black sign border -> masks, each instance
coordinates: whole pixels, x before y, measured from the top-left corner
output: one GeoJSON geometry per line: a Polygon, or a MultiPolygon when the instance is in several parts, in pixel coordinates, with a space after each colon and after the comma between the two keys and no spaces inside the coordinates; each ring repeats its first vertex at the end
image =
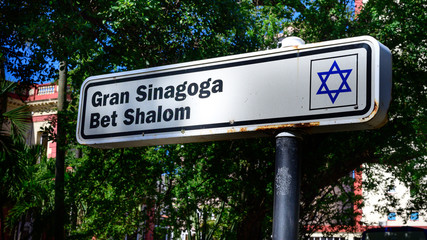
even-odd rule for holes
{"type": "Polygon", "coordinates": [[[372,105],[371,97],[372,83],[372,50],[370,45],[366,43],[358,43],[326,48],[293,53],[286,53],[283,55],[266,57],[257,59],[245,60],[237,62],[217,64],[217,65],[197,67],[195,68],[178,70],[166,72],[162,72],[124,78],[89,83],[84,90],[84,96],[82,109],[80,135],[84,139],[94,139],[133,136],[139,136],[143,134],[149,134],[187,131],[205,129],[254,125],[279,123],[310,120],[364,115],[368,112],[372,105]],[[227,122],[212,124],[197,125],[182,127],[161,128],[153,129],[146,129],[134,131],[89,135],[84,134],[87,97],[87,90],[91,87],[139,80],[185,74],[204,71],[243,66],[248,65],[282,60],[286,59],[334,52],[348,50],[364,48],[367,52],[367,61],[366,82],[367,80],[366,95],[367,95],[365,108],[357,111],[344,112],[340,113],[315,114],[313,115],[263,119],[243,121],[227,122]]]}

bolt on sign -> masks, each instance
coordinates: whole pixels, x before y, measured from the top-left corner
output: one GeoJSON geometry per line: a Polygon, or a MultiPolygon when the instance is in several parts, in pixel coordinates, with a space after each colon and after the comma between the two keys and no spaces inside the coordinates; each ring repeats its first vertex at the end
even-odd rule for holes
{"type": "Polygon", "coordinates": [[[267,136],[286,129],[298,128],[310,133],[369,129],[381,127],[387,120],[386,114],[391,98],[391,51],[372,37],[365,36],[249,53],[139,70],[88,77],[82,85],[77,128],[77,138],[80,143],[102,148],[123,147],[207,141],[263,136],[267,136]]]}

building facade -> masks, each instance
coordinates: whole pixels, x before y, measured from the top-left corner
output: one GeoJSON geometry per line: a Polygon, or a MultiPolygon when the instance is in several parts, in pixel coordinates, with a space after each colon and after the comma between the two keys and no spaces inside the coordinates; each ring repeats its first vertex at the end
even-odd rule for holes
{"type": "Polygon", "coordinates": [[[58,86],[54,84],[39,84],[41,85],[36,85],[26,92],[21,92],[20,94],[14,93],[9,94],[7,106],[7,111],[24,105],[28,106],[31,113],[31,124],[26,136],[26,141],[28,145],[42,144],[46,149],[47,158],[56,158],[56,143],[48,140],[47,130],[53,126],[53,131],[56,132],[56,127],[50,124],[55,121],[58,97],[58,86]]]}
{"type": "MultiPolygon", "coordinates": [[[[354,231],[350,232],[343,231],[331,234],[332,229],[325,225],[322,231],[316,232],[308,240],[361,240],[363,232],[369,229],[376,228],[399,227],[413,227],[427,229],[427,213],[426,209],[414,209],[411,205],[411,193],[410,189],[397,179],[382,165],[378,164],[367,166],[363,166],[364,171],[354,174],[355,181],[353,189],[354,193],[363,197],[361,210],[355,206],[353,209],[362,215],[355,220],[354,231]],[[376,183],[376,187],[367,187],[372,180],[376,183]],[[394,204],[390,204],[391,200],[394,204]]],[[[427,181],[427,175],[424,180],[427,181]]]]}

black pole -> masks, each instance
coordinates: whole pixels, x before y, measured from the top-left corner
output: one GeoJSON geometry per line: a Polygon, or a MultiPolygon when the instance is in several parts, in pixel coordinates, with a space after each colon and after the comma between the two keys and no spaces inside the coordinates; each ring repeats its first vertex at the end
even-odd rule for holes
{"type": "Polygon", "coordinates": [[[300,164],[299,145],[300,137],[294,133],[284,132],[277,135],[276,140],[275,179],[274,210],[273,208],[273,240],[298,240],[299,205],[300,187],[300,164]]]}

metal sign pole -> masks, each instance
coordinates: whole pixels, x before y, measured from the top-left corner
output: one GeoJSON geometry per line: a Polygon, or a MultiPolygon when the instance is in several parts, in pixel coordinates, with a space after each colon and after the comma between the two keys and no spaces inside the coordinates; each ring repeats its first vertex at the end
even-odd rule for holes
{"type": "Polygon", "coordinates": [[[273,240],[298,240],[299,207],[300,185],[300,166],[299,143],[301,136],[290,132],[284,132],[276,135],[275,180],[275,189],[273,215],[273,240]]]}

